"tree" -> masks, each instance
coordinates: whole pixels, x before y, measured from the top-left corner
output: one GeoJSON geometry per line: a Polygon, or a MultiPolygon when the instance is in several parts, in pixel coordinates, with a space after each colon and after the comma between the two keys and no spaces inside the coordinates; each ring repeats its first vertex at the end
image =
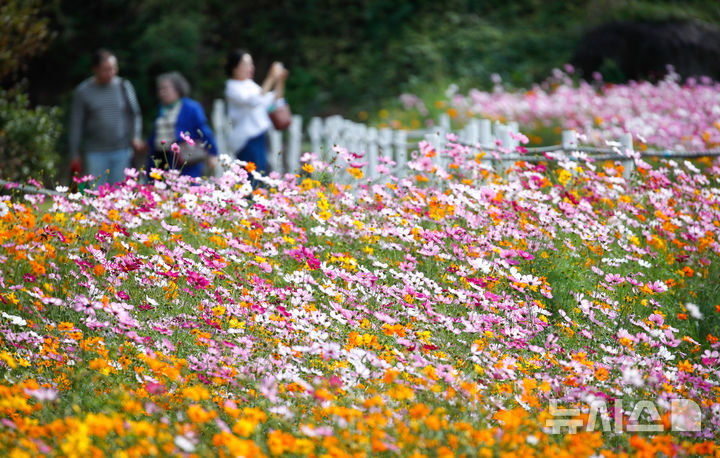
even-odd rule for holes
{"type": "Polygon", "coordinates": [[[7,0],[4,4],[0,5],[0,28],[3,32],[0,36],[0,80],[6,79],[22,68],[29,58],[38,54],[46,49],[53,35],[48,28],[48,19],[42,16],[43,12],[41,0],[7,0]]]}
{"type": "Polygon", "coordinates": [[[37,55],[47,48],[53,35],[48,26],[48,20],[44,15],[44,8],[40,0],[7,0],[0,8],[0,17],[2,32],[0,36],[0,79],[4,88],[0,90],[0,160],[3,178],[18,181],[31,177],[41,179],[47,183],[51,182],[56,174],[56,168],[60,161],[57,151],[57,141],[60,135],[59,110],[55,108],[39,107],[31,108],[26,92],[27,86],[21,79],[29,59],[37,55]]]}

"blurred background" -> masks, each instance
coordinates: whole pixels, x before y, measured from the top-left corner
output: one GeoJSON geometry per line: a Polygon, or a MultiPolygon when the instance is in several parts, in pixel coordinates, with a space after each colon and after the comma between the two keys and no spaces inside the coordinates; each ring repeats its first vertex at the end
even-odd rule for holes
{"type": "Polygon", "coordinates": [[[134,83],[143,112],[146,133],[156,110],[155,77],[162,72],[180,70],[193,86],[192,96],[203,103],[207,113],[224,88],[223,64],[228,51],[239,46],[251,51],[256,63],[256,79],[260,81],[272,61],[281,60],[291,72],[286,93],[294,112],[305,116],[338,114],[369,123],[381,122],[374,113],[397,104],[400,93],[442,94],[451,83],[463,90],[493,88],[492,75],[497,74],[508,88],[523,88],[548,77],[554,69],[572,62],[579,76],[589,78],[596,71],[607,82],[661,78],[670,62],[682,76],[707,75],[720,80],[720,2],[709,0],[563,0],[445,0],[280,0],[268,1],[212,0],[3,0],[0,4],[0,84],[0,151],[4,178],[16,180],[34,177],[47,183],[57,179],[67,155],[65,129],[69,119],[69,105],[74,87],[90,75],[90,54],[100,46],[114,50],[119,60],[120,74],[134,83]]]}

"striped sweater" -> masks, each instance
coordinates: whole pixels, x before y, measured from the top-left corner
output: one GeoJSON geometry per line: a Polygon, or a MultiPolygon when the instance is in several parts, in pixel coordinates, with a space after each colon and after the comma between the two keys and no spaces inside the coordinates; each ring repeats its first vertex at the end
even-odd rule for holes
{"type": "Polygon", "coordinates": [[[132,139],[142,137],[142,122],[141,113],[133,85],[128,81],[115,76],[110,84],[104,85],[97,84],[92,77],[87,79],[76,88],[73,98],[69,138],[69,144],[71,159],[79,156],[81,146],[86,151],[99,152],[116,150],[130,147],[132,139]],[[125,92],[121,87],[124,82],[125,92]]]}

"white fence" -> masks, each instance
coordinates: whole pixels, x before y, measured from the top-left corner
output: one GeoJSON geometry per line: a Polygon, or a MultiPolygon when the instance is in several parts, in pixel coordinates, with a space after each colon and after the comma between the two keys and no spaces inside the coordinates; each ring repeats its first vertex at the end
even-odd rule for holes
{"type": "MultiPolygon", "coordinates": [[[[299,173],[301,166],[300,159],[304,142],[310,146],[308,150],[317,154],[328,163],[335,157],[333,146],[338,144],[353,153],[363,154],[362,161],[367,163],[362,169],[364,176],[373,181],[379,178],[377,167],[381,155],[397,163],[392,172],[397,176],[404,176],[411,153],[419,141],[426,140],[432,144],[437,152],[445,148],[446,134],[450,132],[450,118],[446,115],[441,115],[437,127],[421,130],[395,130],[387,128],[378,129],[335,116],[324,118],[312,117],[303,133],[303,118],[295,114],[290,126],[284,133],[271,129],[269,136],[269,148],[268,159],[272,170],[282,173],[299,173]]],[[[618,160],[623,162],[625,177],[629,176],[634,167],[634,160],[627,155],[633,152],[633,139],[631,134],[623,134],[612,148],[598,148],[579,145],[576,131],[562,131],[562,144],[527,149],[523,154],[516,154],[518,125],[515,121],[506,125],[485,119],[473,119],[457,133],[457,142],[480,151],[500,152],[498,160],[487,156],[489,162],[498,162],[496,170],[505,170],[507,164],[517,160],[532,161],[553,160],[552,154],[560,152],[569,153],[579,152],[591,155],[596,160],[618,160]]],[[[227,146],[227,133],[229,128],[223,99],[219,99],[214,102],[212,121],[220,152],[232,155],[227,146]]],[[[674,152],[649,150],[641,152],[643,156],[677,157],[686,158],[720,155],[719,151],[674,152]]],[[[446,169],[451,159],[446,155],[438,154],[435,159],[439,165],[446,169]]],[[[352,182],[351,176],[340,169],[336,179],[340,183],[352,182]]]]}
{"type": "MultiPolygon", "coordinates": [[[[388,128],[376,128],[348,120],[336,115],[325,118],[313,117],[307,125],[306,132],[303,132],[304,123],[302,116],[294,115],[290,127],[284,132],[270,129],[268,159],[272,170],[282,173],[298,173],[302,165],[300,161],[303,143],[309,146],[308,151],[316,153],[325,161],[331,161],[334,156],[333,145],[339,145],[351,152],[363,154],[363,161],[368,163],[362,170],[365,176],[372,180],[378,178],[377,167],[380,155],[389,158],[397,164],[395,169],[400,171],[404,170],[409,159],[409,154],[419,141],[427,140],[438,150],[444,147],[445,135],[450,132],[450,118],[446,114],[440,117],[438,127],[422,130],[396,130],[388,128]]],[[[511,137],[511,133],[518,133],[518,124],[513,122],[506,125],[476,119],[470,121],[467,126],[458,133],[458,142],[489,150],[497,150],[500,145],[513,151],[518,143],[511,137]]],[[[230,127],[226,115],[226,108],[223,99],[217,99],[214,103],[212,114],[212,122],[220,154],[233,154],[228,148],[227,135],[230,127]]],[[[336,178],[341,182],[350,178],[341,174],[336,178]]],[[[449,158],[441,156],[440,162],[449,158]]]]}
{"type": "MultiPolygon", "coordinates": [[[[377,167],[381,155],[391,159],[397,164],[390,173],[401,178],[408,172],[407,163],[418,142],[426,139],[438,152],[446,148],[446,134],[450,132],[450,117],[442,114],[436,127],[423,130],[395,130],[387,128],[378,129],[335,116],[326,118],[312,117],[307,126],[307,132],[303,133],[303,117],[294,114],[291,125],[284,133],[273,129],[269,134],[269,161],[271,169],[281,173],[299,173],[302,165],[300,159],[304,142],[309,146],[308,151],[318,154],[326,161],[333,161],[333,145],[339,145],[351,152],[363,154],[363,161],[367,163],[362,170],[365,177],[373,181],[380,179],[377,167]]],[[[527,148],[522,155],[515,152],[518,143],[512,136],[518,132],[518,124],[512,121],[506,125],[484,119],[473,119],[457,134],[457,142],[478,151],[501,152],[496,160],[493,155],[486,156],[487,162],[494,162],[496,171],[503,172],[508,164],[518,160],[530,162],[556,160],[564,156],[552,153],[583,153],[595,160],[618,160],[623,162],[624,174],[627,178],[634,168],[634,161],[627,153],[633,153],[633,139],[631,134],[623,134],[612,148],[598,148],[579,145],[576,131],[562,131],[562,144],[541,147],[527,148]]],[[[234,155],[228,148],[227,138],[230,126],[226,116],[226,107],[222,98],[214,101],[211,121],[220,154],[234,155]]],[[[720,151],[671,151],[646,150],[639,154],[646,157],[683,158],[687,159],[708,156],[720,156],[720,151]]],[[[0,180],[0,187],[21,191],[53,195],[61,192],[0,180]]],[[[334,179],[340,183],[355,182],[341,167],[334,179]]],[[[438,154],[435,160],[446,169],[451,159],[446,155],[438,154]]],[[[219,166],[215,174],[220,175],[222,171],[219,166]]]]}

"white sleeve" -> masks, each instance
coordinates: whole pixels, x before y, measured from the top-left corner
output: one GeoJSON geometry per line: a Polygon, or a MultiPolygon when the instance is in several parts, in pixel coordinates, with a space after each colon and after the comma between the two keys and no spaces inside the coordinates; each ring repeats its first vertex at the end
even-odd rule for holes
{"type": "Polygon", "coordinates": [[[275,97],[274,91],[271,91],[264,94],[256,93],[248,93],[235,85],[227,85],[226,88],[225,95],[229,102],[238,105],[246,107],[253,107],[261,105],[267,108],[273,104],[275,97]]]}

